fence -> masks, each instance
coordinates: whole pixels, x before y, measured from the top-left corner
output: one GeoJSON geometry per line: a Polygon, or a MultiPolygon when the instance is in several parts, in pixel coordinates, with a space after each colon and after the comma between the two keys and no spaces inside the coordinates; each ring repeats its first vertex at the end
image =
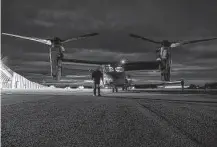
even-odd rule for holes
{"type": "Polygon", "coordinates": [[[35,89],[46,88],[46,86],[42,85],[39,84],[31,81],[22,76],[15,72],[14,72],[9,68],[1,62],[0,69],[1,74],[0,79],[0,86],[1,90],[2,88],[17,89],[15,88],[24,89],[35,89]]]}

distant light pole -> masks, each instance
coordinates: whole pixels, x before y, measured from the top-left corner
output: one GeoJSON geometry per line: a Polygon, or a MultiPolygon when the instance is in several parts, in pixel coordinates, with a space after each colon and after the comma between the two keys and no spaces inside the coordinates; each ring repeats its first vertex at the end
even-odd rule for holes
{"type": "Polygon", "coordinates": [[[184,91],[184,80],[182,79],[181,81],[182,91],[184,91]]]}

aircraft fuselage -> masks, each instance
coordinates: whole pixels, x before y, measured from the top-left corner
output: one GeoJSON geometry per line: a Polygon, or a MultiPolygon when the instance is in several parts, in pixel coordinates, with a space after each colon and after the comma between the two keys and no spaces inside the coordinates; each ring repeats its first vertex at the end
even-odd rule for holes
{"type": "Polygon", "coordinates": [[[129,83],[126,77],[125,71],[124,71],[123,67],[119,66],[115,66],[105,65],[103,67],[103,72],[104,80],[103,78],[105,86],[107,86],[114,89],[112,90],[117,92],[117,88],[120,87],[124,89],[127,89],[127,86],[129,86],[129,83]]]}

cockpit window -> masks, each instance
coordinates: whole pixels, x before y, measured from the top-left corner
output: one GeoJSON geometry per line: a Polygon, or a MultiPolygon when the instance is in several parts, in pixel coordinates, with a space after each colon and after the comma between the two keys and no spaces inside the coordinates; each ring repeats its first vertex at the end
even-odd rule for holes
{"type": "Polygon", "coordinates": [[[117,67],[115,68],[116,72],[123,72],[123,70],[124,72],[123,67],[117,67]]]}
{"type": "Polygon", "coordinates": [[[118,67],[113,68],[113,67],[109,65],[105,65],[107,66],[104,66],[105,72],[116,72],[114,71],[119,72],[123,72],[124,71],[123,67],[118,66],[118,67]]]}
{"type": "Polygon", "coordinates": [[[107,65],[109,66],[105,66],[105,72],[114,72],[114,70],[111,66],[107,65]]]}

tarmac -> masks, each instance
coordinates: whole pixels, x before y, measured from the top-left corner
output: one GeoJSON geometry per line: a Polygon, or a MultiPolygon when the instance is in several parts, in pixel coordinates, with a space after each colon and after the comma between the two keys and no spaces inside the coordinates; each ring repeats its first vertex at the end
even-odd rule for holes
{"type": "Polygon", "coordinates": [[[14,90],[8,89],[3,89],[1,95],[1,126],[2,138],[1,142],[2,146],[18,146],[63,147],[96,147],[100,146],[123,147],[144,147],[148,146],[155,147],[163,146],[167,147],[174,146],[179,147],[198,146],[215,147],[217,143],[217,95],[206,92],[186,92],[176,91],[175,93],[170,91],[165,92],[159,91],[136,90],[127,92],[112,93],[111,90],[106,89],[102,90],[102,97],[92,96],[92,89],[59,89],[25,90],[18,89],[14,90]]]}

